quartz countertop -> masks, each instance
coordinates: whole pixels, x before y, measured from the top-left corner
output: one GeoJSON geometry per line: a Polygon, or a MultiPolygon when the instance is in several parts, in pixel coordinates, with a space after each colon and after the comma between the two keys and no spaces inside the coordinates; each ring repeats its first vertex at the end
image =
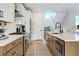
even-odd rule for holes
{"type": "Polygon", "coordinates": [[[4,39],[5,40],[0,40],[0,46],[5,46],[5,45],[14,41],[17,39],[21,38],[22,37],[24,36],[22,35],[8,35],[8,38],[4,39]]]}
{"type": "Polygon", "coordinates": [[[74,42],[79,42],[79,34],[77,33],[69,33],[57,34],[52,34],[52,32],[47,32],[47,33],[60,39],[67,42],[71,42],[76,41],[74,42]]]}

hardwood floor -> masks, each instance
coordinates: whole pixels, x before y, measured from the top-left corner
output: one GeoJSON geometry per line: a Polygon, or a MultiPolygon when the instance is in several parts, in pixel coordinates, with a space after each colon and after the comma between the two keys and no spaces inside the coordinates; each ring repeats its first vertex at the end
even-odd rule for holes
{"type": "Polygon", "coordinates": [[[46,45],[46,41],[44,40],[36,40],[31,42],[33,43],[29,45],[29,47],[26,52],[26,56],[52,56],[52,55],[47,46],[46,45]]]}

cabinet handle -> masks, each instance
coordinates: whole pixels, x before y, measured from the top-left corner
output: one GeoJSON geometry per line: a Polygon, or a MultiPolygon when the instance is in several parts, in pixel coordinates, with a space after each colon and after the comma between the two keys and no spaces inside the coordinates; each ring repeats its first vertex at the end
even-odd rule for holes
{"type": "Polygon", "coordinates": [[[13,52],[12,55],[15,55],[16,53],[17,52],[13,52]]]}
{"type": "Polygon", "coordinates": [[[52,41],[54,41],[53,38],[52,41]]]}
{"type": "Polygon", "coordinates": [[[15,42],[11,45],[15,45],[16,43],[15,42]]]}

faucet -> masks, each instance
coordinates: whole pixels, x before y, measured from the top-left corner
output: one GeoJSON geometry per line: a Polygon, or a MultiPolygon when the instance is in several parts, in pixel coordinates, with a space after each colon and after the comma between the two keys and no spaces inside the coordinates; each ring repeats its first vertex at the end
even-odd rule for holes
{"type": "Polygon", "coordinates": [[[62,23],[58,22],[55,24],[55,29],[60,28],[59,33],[61,33],[61,24],[62,23]]]}

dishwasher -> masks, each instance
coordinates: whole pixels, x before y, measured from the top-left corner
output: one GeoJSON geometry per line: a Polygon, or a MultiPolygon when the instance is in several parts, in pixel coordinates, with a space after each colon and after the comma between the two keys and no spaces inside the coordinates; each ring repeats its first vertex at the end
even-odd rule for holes
{"type": "Polygon", "coordinates": [[[31,42],[31,37],[30,39],[29,34],[25,34],[23,37],[23,56],[25,56],[28,48],[29,48],[29,44],[31,43],[30,40],[31,42]]]}

